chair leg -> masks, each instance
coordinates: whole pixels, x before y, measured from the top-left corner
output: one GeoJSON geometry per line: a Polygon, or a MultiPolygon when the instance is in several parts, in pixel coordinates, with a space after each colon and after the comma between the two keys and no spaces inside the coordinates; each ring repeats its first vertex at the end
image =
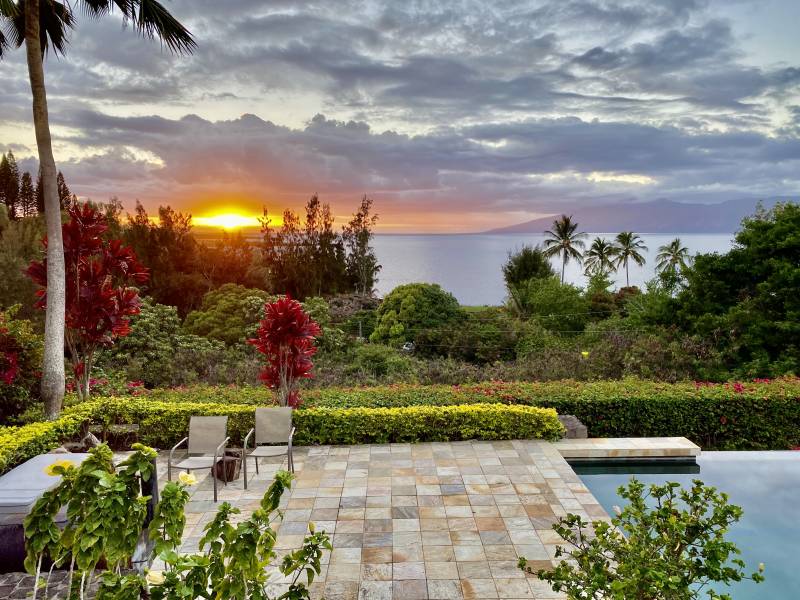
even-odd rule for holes
{"type": "Polygon", "coordinates": [[[218,500],[217,485],[217,479],[214,472],[213,467],[212,469],[213,488],[214,496],[214,500],[215,504],[218,500]]]}
{"type": "Polygon", "coordinates": [[[243,452],[242,457],[242,468],[244,480],[244,489],[246,490],[248,489],[247,470],[247,457],[243,452]]]}
{"type": "Polygon", "coordinates": [[[168,481],[171,481],[171,478],[172,468],[171,462],[168,458],[168,481]]]}
{"type": "Polygon", "coordinates": [[[255,463],[257,476],[259,473],[259,468],[258,461],[258,457],[255,457],[255,463]]]}

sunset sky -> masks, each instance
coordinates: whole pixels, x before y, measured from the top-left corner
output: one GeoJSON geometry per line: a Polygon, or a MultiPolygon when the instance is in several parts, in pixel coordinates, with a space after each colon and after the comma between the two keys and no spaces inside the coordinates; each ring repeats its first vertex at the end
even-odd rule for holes
{"type": "MultiPolygon", "coordinates": [[[[264,205],[273,211],[300,207],[315,191],[344,219],[365,192],[375,199],[383,231],[479,231],[587,204],[664,199],[698,202],[800,195],[800,3],[795,0],[650,0],[606,1],[340,0],[334,1],[178,0],[165,3],[194,34],[199,47],[193,56],[175,57],[127,29],[116,16],[95,23],[80,14],[67,57],[47,59],[46,72],[57,163],[75,193],[101,201],[116,195],[129,210],[138,198],[152,212],[161,203],[203,217],[225,212],[254,217],[264,205]]],[[[0,65],[0,150],[12,149],[24,168],[33,169],[35,152],[24,50],[15,50],[0,65]]]]}

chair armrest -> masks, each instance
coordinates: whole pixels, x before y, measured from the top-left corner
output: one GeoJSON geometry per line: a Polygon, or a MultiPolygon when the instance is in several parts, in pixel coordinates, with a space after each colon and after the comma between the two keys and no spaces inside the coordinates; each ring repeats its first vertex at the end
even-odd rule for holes
{"type": "Polygon", "coordinates": [[[174,453],[180,446],[188,441],[188,437],[185,437],[174,446],[171,449],[169,455],[169,463],[173,462],[172,461],[173,455],[174,453]]]}
{"type": "Polygon", "coordinates": [[[295,431],[295,427],[292,427],[292,428],[289,435],[288,444],[291,448],[293,442],[293,438],[295,431]]]}
{"type": "Polygon", "coordinates": [[[226,437],[221,443],[221,444],[216,447],[214,454],[214,463],[212,464],[216,465],[217,459],[217,458],[220,454],[220,451],[223,451],[223,454],[226,446],[230,439],[230,437],[226,437]]]}
{"type": "Polygon", "coordinates": [[[248,441],[253,434],[255,430],[253,427],[248,433],[244,439],[243,446],[243,456],[246,452],[248,445],[248,441]]]}

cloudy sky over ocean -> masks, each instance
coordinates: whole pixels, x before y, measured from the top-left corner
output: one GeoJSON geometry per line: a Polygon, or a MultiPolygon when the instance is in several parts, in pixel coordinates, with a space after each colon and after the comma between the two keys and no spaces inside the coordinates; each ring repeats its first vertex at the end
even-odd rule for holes
{"type": "MultiPolygon", "coordinates": [[[[793,0],[631,0],[627,1],[567,0],[561,2],[441,0],[432,1],[342,0],[323,2],[178,0],[165,3],[194,33],[199,47],[193,56],[177,57],[123,27],[117,17],[95,22],[81,15],[66,58],[48,57],[46,71],[57,162],[75,192],[99,201],[117,195],[129,210],[137,198],[150,210],[163,203],[202,216],[222,204],[249,213],[300,206],[316,191],[344,217],[364,192],[374,197],[385,231],[470,231],[505,225],[558,211],[558,206],[666,199],[697,202],[799,195],[800,179],[800,3],[793,0]]],[[[17,49],[0,62],[0,148],[13,149],[24,168],[33,168],[35,154],[24,52],[17,49]]]]}

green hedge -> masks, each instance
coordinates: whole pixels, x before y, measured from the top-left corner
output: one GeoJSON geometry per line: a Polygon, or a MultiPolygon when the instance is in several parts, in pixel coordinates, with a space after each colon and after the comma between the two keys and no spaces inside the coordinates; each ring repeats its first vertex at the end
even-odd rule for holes
{"type": "MultiPolygon", "coordinates": [[[[331,388],[302,391],[302,412],[311,408],[381,408],[423,406],[444,406],[482,403],[539,406],[553,408],[560,414],[574,414],[587,425],[590,437],[685,436],[707,449],[783,449],[800,446],[800,378],[786,378],[776,380],[725,384],[685,383],[672,384],[630,379],[621,381],[514,383],[495,382],[457,386],[430,386],[404,385],[363,388],[331,388]]],[[[268,405],[272,402],[268,390],[256,387],[202,387],[177,390],[154,390],[146,398],[176,405],[191,402],[219,404],[268,405]]]]}
{"type": "MultiPolygon", "coordinates": [[[[335,409],[329,408],[302,409],[295,412],[293,422],[296,428],[295,443],[299,445],[314,444],[345,444],[457,440],[472,439],[519,439],[528,438],[557,439],[563,430],[554,410],[533,407],[480,404],[473,405],[434,407],[363,408],[335,409]]],[[[108,425],[120,423],[136,423],[140,424],[139,441],[158,448],[168,448],[186,435],[190,416],[195,415],[229,415],[228,432],[233,444],[240,444],[253,424],[255,407],[249,405],[178,402],[174,403],[153,401],[148,399],[104,399],[97,401],[95,421],[108,425]]]]}
{"type": "Polygon", "coordinates": [[[18,427],[10,427],[0,428],[0,475],[20,463],[32,457],[49,451],[59,446],[64,440],[72,437],[79,433],[97,407],[95,403],[91,402],[66,410],[58,420],[36,423],[18,427]]]}

